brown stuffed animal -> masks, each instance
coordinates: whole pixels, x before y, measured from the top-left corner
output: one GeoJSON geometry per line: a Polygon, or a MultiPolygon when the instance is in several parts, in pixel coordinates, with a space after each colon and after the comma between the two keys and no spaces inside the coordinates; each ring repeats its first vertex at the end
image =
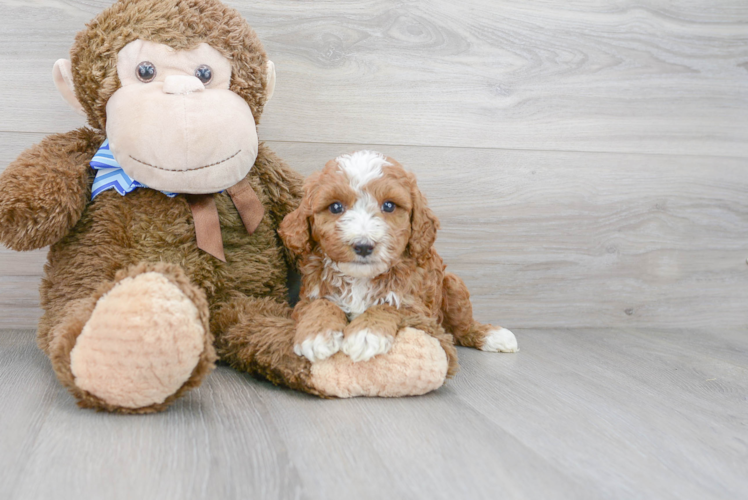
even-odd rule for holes
{"type": "Polygon", "coordinates": [[[283,385],[320,395],[402,395],[422,393],[442,385],[447,372],[447,355],[438,342],[420,330],[411,330],[376,365],[333,363],[318,368],[293,352],[294,327],[287,301],[287,259],[276,230],[284,216],[296,208],[301,197],[301,178],[257,140],[256,125],[274,86],[274,70],[254,32],[236,11],[215,0],[121,0],[100,14],[76,38],[69,60],[55,63],[54,79],[64,98],[88,119],[90,127],[51,136],[23,153],[0,175],[0,242],[19,251],[51,246],[40,293],[44,313],[38,329],[38,344],[50,358],[58,378],[77,399],[80,406],[118,412],[143,413],[161,410],[190,388],[197,387],[212,368],[216,359],[283,385]]]}

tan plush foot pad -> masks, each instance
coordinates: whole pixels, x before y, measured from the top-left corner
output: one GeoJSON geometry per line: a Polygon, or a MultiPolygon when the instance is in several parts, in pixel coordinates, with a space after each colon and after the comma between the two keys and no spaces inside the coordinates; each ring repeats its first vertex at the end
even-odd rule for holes
{"type": "Polygon", "coordinates": [[[205,332],[194,304],[180,289],[160,273],[150,272],[123,279],[110,291],[99,299],[93,312],[71,352],[71,368],[77,386],[110,404],[128,408],[138,408],[160,403],[173,394],[188,380],[203,351],[205,332]]]}
{"type": "Polygon", "coordinates": [[[340,352],[329,358],[312,364],[312,384],[324,395],[346,398],[360,396],[395,397],[425,394],[440,387],[445,382],[448,366],[447,356],[436,339],[422,331],[411,328],[405,328],[399,332],[391,349],[387,354],[380,355],[368,361],[355,363],[347,356],[340,352]]]}

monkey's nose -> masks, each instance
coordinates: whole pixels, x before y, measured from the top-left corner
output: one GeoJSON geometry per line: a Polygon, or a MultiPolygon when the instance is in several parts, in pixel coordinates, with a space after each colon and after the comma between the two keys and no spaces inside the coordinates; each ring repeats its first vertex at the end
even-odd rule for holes
{"type": "Polygon", "coordinates": [[[165,78],[163,86],[163,92],[167,94],[178,94],[176,95],[188,94],[204,90],[206,88],[203,84],[197,77],[184,75],[173,75],[165,78]]]}
{"type": "Polygon", "coordinates": [[[369,255],[373,252],[374,246],[370,244],[354,244],[353,247],[355,253],[360,256],[365,257],[369,255]]]}

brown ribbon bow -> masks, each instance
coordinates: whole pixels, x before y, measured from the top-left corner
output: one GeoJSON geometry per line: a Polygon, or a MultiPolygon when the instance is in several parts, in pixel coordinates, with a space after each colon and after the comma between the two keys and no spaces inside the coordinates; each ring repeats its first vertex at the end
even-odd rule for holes
{"type": "MultiPolygon", "coordinates": [[[[198,248],[203,250],[226,263],[218,212],[213,194],[188,194],[186,198],[192,212],[194,223],[198,248]]],[[[243,180],[226,190],[234,204],[248,233],[252,235],[259,225],[264,215],[264,208],[257,195],[247,180],[243,180]]]]}

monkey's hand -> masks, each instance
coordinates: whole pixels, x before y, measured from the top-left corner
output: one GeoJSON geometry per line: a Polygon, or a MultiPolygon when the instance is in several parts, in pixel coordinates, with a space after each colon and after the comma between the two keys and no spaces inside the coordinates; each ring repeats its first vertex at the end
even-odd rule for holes
{"type": "Polygon", "coordinates": [[[49,136],[40,143],[24,151],[0,176],[0,243],[12,249],[22,251],[40,248],[57,242],[77,223],[90,199],[93,174],[89,162],[105,138],[91,129],[83,128],[66,133],[49,136]]]}

